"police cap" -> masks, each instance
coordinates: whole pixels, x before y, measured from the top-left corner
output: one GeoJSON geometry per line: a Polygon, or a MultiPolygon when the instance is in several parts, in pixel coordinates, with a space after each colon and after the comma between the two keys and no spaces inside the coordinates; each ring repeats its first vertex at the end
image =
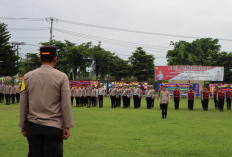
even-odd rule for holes
{"type": "Polygon", "coordinates": [[[57,56],[56,49],[57,51],[56,47],[52,46],[43,46],[41,47],[40,48],[40,52],[41,60],[44,62],[52,62],[54,58],[55,57],[57,56]]]}

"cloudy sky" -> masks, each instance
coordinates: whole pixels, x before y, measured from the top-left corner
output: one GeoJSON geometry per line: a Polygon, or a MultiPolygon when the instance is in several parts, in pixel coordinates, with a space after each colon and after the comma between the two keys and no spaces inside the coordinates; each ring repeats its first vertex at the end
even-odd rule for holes
{"type": "MultiPolygon", "coordinates": [[[[232,1],[228,0],[196,0],[192,1],[186,0],[0,0],[0,17],[24,18],[44,18],[41,20],[30,21],[18,20],[9,20],[0,18],[0,22],[3,22],[7,24],[12,36],[11,41],[24,42],[30,45],[21,46],[20,55],[23,56],[29,52],[34,53],[38,52],[39,42],[45,42],[49,40],[49,31],[50,23],[45,18],[53,17],[57,19],[54,24],[54,39],[61,41],[66,40],[79,44],[85,42],[91,41],[95,44],[102,40],[102,47],[115,53],[125,60],[140,44],[149,54],[153,54],[156,58],[155,65],[166,65],[166,59],[165,58],[167,50],[172,49],[170,45],[170,41],[186,40],[191,42],[195,38],[172,37],[168,36],[156,35],[155,34],[164,34],[193,37],[209,37],[223,39],[232,39],[232,1]],[[102,26],[121,28],[131,30],[156,33],[154,34],[145,34],[119,31],[89,27],[81,25],[67,23],[64,21],[69,21],[102,26]],[[26,28],[24,30],[16,28],[26,28]]],[[[232,41],[220,40],[222,46],[221,50],[224,51],[232,52],[232,41]]]]}

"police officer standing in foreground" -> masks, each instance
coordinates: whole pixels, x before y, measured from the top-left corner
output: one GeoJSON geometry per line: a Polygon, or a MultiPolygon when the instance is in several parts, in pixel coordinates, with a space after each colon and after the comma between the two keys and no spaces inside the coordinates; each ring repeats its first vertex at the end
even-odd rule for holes
{"type": "Polygon", "coordinates": [[[69,128],[73,127],[74,125],[71,106],[70,93],[69,81],[67,75],[53,68],[55,66],[57,59],[56,48],[49,46],[45,46],[40,48],[40,59],[42,63],[41,67],[28,73],[24,75],[24,80],[21,87],[20,92],[20,108],[19,127],[22,128],[22,134],[27,138],[29,145],[29,157],[63,157],[63,139],[68,139],[70,135],[69,128]]]}
{"type": "Polygon", "coordinates": [[[181,93],[179,89],[178,88],[178,84],[177,86],[176,84],[175,89],[173,92],[173,97],[175,106],[175,110],[178,110],[179,108],[179,104],[181,97],[181,93]]]}
{"type": "Polygon", "coordinates": [[[4,101],[4,89],[5,87],[1,81],[0,84],[0,103],[3,103],[4,101]]]}

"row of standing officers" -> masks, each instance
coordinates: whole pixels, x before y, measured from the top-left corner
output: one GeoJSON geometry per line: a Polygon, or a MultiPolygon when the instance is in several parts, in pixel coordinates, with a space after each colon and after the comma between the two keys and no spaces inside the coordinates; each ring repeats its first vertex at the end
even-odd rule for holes
{"type": "Polygon", "coordinates": [[[15,98],[17,102],[18,103],[19,103],[20,97],[19,91],[20,87],[18,83],[16,84],[18,85],[10,85],[9,81],[6,85],[2,85],[4,84],[1,82],[0,83],[0,103],[3,103],[4,101],[4,97],[6,101],[7,106],[8,105],[10,104],[10,101],[13,105],[15,102],[15,98]]]}
{"type": "MultiPolygon", "coordinates": [[[[140,108],[141,104],[141,99],[143,95],[143,91],[141,90],[140,85],[134,85],[135,88],[130,88],[129,84],[125,84],[123,89],[122,86],[113,86],[109,91],[109,95],[111,99],[111,107],[113,108],[117,107],[121,107],[121,99],[123,103],[123,108],[127,108],[130,107],[130,102],[132,97],[134,100],[134,108],[140,108]]],[[[101,83],[98,89],[89,85],[86,89],[86,87],[69,88],[71,89],[71,100],[73,105],[73,99],[76,98],[76,107],[85,106],[89,107],[92,106],[97,106],[97,98],[99,102],[99,107],[102,108],[103,106],[103,98],[106,94],[106,90],[101,83]]],[[[220,88],[216,88],[213,94],[215,106],[216,109],[223,111],[225,100],[227,103],[227,109],[230,110],[231,108],[231,92],[230,88],[225,92],[220,88]]],[[[147,90],[144,92],[147,104],[147,108],[150,109],[154,107],[154,101],[156,94],[155,90],[154,90],[152,85],[149,85],[147,90]]],[[[208,106],[210,99],[210,93],[206,85],[200,93],[200,97],[202,105],[203,110],[208,110],[208,106]]],[[[195,92],[190,85],[187,93],[188,109],[193,111],[194,101],[196,96],[195,92]]],[[[173,92],[173,96],[175,108],[177,110],[179,109],[179,105],[181,98],[181,92],[178,86],[176,86],[173,92]]],[[[160,109],[162,109],[162,102],[160,98],[163,96],[160,94],[162,90],[166,91],[166,87],[164,85],[158,93],[158,98],[160,102],[160,109]]]]}

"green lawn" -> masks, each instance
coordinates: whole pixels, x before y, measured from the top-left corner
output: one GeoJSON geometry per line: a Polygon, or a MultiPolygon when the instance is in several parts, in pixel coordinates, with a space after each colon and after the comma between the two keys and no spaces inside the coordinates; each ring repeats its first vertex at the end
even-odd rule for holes
{"type": "MultiPolygon", "coordinates": [[[[159,109],[157,100],[155,100],[155,108],[147,111],[144,98],[140,109],[135,109],[131,108],[125,109],[121,108],[111,109],[109,98],[104,98],[104,108],[77,108],[73,107],[73,111],[75,120],[75,126],[71,131],[71,135],[70,139],[64,142],[64,157],[156,157],[168,157],[173,156],[180,157],[191,156],[214,157],[232,157],[232,112],[225,109],[223,113],[214,109],[213,100],[209,105],[209,111],[203,111],[199,99],[195,103],[193,111],[187,110],[187,101],[183,99],[180,105],[180,110],[174,111],[173,99],[169,106],[167,119],[161,119],[161,112],[159,109]]],[[[12,105],[8,105],[0,104],[0,157],[27,157],[28,145],[26,139],[20,133],[18,126],[18,122],[19,108],[18,104],[12,105]]]]}

